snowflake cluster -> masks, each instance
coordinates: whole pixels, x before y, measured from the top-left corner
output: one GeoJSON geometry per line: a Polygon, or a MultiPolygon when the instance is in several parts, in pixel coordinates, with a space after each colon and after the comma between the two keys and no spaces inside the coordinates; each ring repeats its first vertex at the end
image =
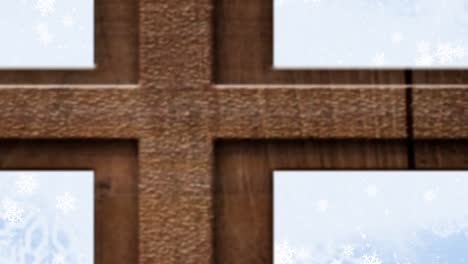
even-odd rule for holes
{"type": "Polygon", "coordinates": [[[66,262],[66,256],[62,253],[58,253],[54,254],[52,261],[52,264],[65,264],[66,262]]]}
{"type": "Polygon", "coordinates": [[[3,209],[2,218],[6,221],[13,224],[21,223],[23,221],[24,217],[24,209],[21,207],[14,201],[10,199],[7,198],[2,201],[2,205],[3,209]]]}
{"type": "MultiPolygon", "coordinates": [[[[323,263],[336,264],[350,263],[363,264],[383,264],[382,260],[376,253],[370,254],[366,254],[359,256],[355,256],[354,252],[355,248],[349,244],[342,247],[342,250],[337,252],[337,256],[333,253],[321,260],[323,263]]],[[[293,248],[288,242],[285,241],[275,244],[274,257],[274,264],[281,264],[306,263],[311,257],[309,251],[303,248],[299,249],[293,248]]],[[[317,261],[320,256],[315,256],[317,261]]]]}
{"type": "Polygon", "coordinates": [[[296,256],[296,250],[291,247],[290,246],[287,242],[282,242],[277,245],[275,245],[274,258],[274,263],[277,264],[292,264],[296,256]]]}
{"type": "Polygon", "coordinates": [[[37,32],[39,42],[44,46],[47,46],[52,43],[53,39],[53,35],[50,32],[46,24],[38,24],[36,28],[36,34],[37,32]]]}
{"type": "Polygon", "coordinates": [[[69,193],[67,189],[62,189],[57,193],[55,189],[68,186],[69,180],[64,177],[57,180],[54,175],[47,176],[32,172],[7,173],[6,177],[1,177],[0,182],[5,186],[12,186],[13,188],[4,188],[4,192],[0,196],[0,264],[9,263],[25,264],[30,263],[64,264],[73,263],[91,263],[92,259],[90,255],[89,247],[82,246],[79,241],[83,238],[77,233],[74,225],[82,223],[77,223],[75,217],[81,217],[81,214],[69,218],[59,213],[68,213],[76,209],[80,198],[72,192],[81,191],[80,187],[74,188],[69,193]],[[77,251],[81,248],[88,249],[81,254],[77,251]],[[50,184],[52,188],[47,188],[50,180],[55,182],[50,184]],[[61,239],[53,239],[59,237],[61,239]]]}
{"type": "Polygon", "coordinates": [[[57,201],[56,207],[64,213],[68,213],[74,210],[76,201],[75,197],[68,192],[65,193],[56,197],[56,201],[57,201]]]}
{"type": "Polygon", "coordinates": [[[359,263],[360,264],[382,264],[382,261],[374,254],[372,255],[365,255],[360,258],[359,263]]]}
{"type": "MultiPolygon", "coordinates": [[[[54,38],[47,25],[43,23],[41,23],[36,26],[36,32],[38,36],[38,41],[44,46],[48,46],[52,42],[54,38]]],[[[50,16],[55,12],[56,8],[56,0],[36,0],[35,8],[39,11],[42,16],[50,16]]],[[[70,15],[67,15],[62,18],[62,23],[64,27],[69,28],[75,24],[74,17],[70,15]]]]}
{"type": "Polygon", "coordinates": [[[18,193],[23,194],[32,194],[38,187],[38,185],[37,180],[35,176],[31,174],[22,174],[15,183],[17,190],[18,193]]]}
{"type": "Polygon", "coordinates": [[[40,12],[42,16],[48,16],[54,13],[56,9],[56,0],[37,0],[35,5],[36,9],[40,12]]]}
{"type": "Polygon", "coordinates": [[[438,44],[434,49],[428,42],[422,41],[417,45],[417,55],[415,63],[420,66],[429,66],[439,63],[443,65],[449,64],[454,62],[465,57],[465,49],[460,45],[455,45],[449,42],[438,44]]]}
{"type": "Polygon", "coordinates": [[[349,258],[353,256],[354,254],[354,247],[350,245],[346,245],[345,247],[344,245],[343,251],[342,253],[345,258],[349,258]]]}

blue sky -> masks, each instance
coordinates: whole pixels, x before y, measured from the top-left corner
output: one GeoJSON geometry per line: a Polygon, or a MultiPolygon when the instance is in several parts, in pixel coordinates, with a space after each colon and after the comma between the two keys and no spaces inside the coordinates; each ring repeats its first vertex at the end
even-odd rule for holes
{"type": "Polygon", "coordinates": [[[68,1],[46,0],[1,0],[0,5],[0,36],[2,36],[2,43],[0,47],[0,68],[29,68],[33,69],[54,68],[67,68],[94,69],[94,0],[68,1]]]}
{"type": "Polygon", "coordinates": [[[329,171],[277,171],[274,175],[274,240],[276,245],[286,241],[293,248],[306,250],[312,257],[301,262],[299,258],[294,263],[330,263],[335,259],[341,259],[343,263],[359,263],[360,258],[366,255],[379,257],[383,263],[452,263],[468,263],[468,208],[466,204],[468,197],[468,174],[464,172],[448,171],[329,171]],[[343,258],[342,253],[345,246],[352,246],[354,254],[348,258],[343,258]]]}
{"type": "Polygon", "coordinates": [[[64,263],[75,264],[92,264],[94,257],[94,175],[93,171],[0,171],[0,263],[7,263],[28,264],[37,263],[60,264],[64,263]]]}
{"type": "Polygon", "coordinates": [[[468,0],[399,0],[395,1],[357,0],[352,1],[330,0],[274,0],[274,67],[281,68],[398,68],[404,67],[421,68],[459,68],[468,66],[467,46],[468,42],[468,0]]]}

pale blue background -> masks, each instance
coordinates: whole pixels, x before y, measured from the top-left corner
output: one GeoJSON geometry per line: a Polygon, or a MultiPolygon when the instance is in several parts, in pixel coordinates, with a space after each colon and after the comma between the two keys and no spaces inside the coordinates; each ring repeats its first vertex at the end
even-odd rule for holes
{"type": "Polygon", "coordinates": [[[364,255],[377,256],[382,261],[368,264],[390,263],[415,264],[451,264],[468,263],[468,173],[460,171],[274,171],[274,233],[275,253],[280,253],[279,245],[286,243],[294,252],[291,262],[277,260],[274,264],[289,264],[368,263],[361,260],[364,255]],[[343,257],[343,251],[346,246],[353,246],[354,254],[349,257],[343,257]],[[327,201],[326,209],[320,206],[320,201],[327,201]]]}
{"type": "Polygon", "coordinates": [[[274,0],[274,67],[279,68],[462,68],[468,66],[468,54],[448,61],[442,62],[437,50],[447,44],[453,49],[463,50],[467,54],[468,34],[468,0],[308,0],[274,0]],[[418,52],[418,44],[426,42],[429,46],[427,52],[418,52]],[[384,54],[384,60],[382,65],[375,64],[374,58],[379,54],[384,54]],[[432,64],[421,63],[421,58],[432,58],[432,64]],[[394,35],[399,36],[400,40],[394,40],[394,35]]]}
{"type": "Polygon", "coordinates": [[[94,171],[0,171],[0,263],[31,264],[92,264],[94,260],[94,171]],[[20,207],[24,209],[23,222],[17,224],[9,222],[4,218],[5,210],[2,203],[6,198],[15,202],[20,207]],[[37,181],[37,188],[30,194],[23,194],[19,192],[16,183],[22,173],[34,176],[37,181]],[[63,195],[66,191],[75,197],[74,209],[66,213],[57,208],[57,196],[63,195]],[[53,257],[58,253],[66,255],[65,262],[53,263],[53,257]],[[41,248],[41,244],[46,246],[41,248]]]}
{"type": "Polygon", "coordinates": [[[37,6],[39,0],[0,0],[0,34],[1,38],[0,45],[0,68],[37,69],[69,69],[90,69],[94,68],[94,0],[55,0],[53,13],[43,15],[37,6]],[[37,30],[38,25],[44,25],[53,39],[47,46],[41,44],[37,30]],[[66,19],[71,17],[72,23],[67,25],[66,19]]]}

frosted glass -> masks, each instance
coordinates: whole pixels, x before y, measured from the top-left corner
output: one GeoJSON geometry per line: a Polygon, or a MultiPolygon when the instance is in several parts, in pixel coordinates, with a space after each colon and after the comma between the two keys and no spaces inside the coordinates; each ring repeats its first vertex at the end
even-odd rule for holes
{"type": "Polygon", "coordinates": [[[279,68],[462,68],[468,66],[468,57],[466,53],[468,42],[468,0],[346,0],[274,0],[274,5],[274,67],[279,68]]]}
{"type": "Polygon", "coordinates": [[[39,263],[56,264],[93,264],[94,257],[94,173],[90,171],[0,171],[0,263],[31,264],[39,263]]]}
{"type": "Polygon", "coordinates": [[[77,68],[88,69],[94,68],[94,0],[71,1],[55,0],[0,0],[0,33],[2,37],[0,43],[0,68],[11,69],[73,69],[77,68]]]}
{"type": "Polygon", "coordinates": [[[468,173],[460,171],[274,171],[274,254],[275,264],[383,264],[414,264],[442,263],[459,264],[468,262],[468,173]]]}

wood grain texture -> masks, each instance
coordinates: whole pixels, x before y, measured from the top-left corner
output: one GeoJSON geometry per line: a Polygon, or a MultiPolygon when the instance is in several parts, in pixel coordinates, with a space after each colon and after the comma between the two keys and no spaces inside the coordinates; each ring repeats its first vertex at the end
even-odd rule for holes
{"type": "Polygon", "coordinates": [[[215,43],[214,74],[214,82],[224,84],[348,84],[405,84],[404,70],[293,70],[276,70],[272,69],[273,61],[273,0],[259,0],[255,1],[245,0],[216,0],[215,13],[214,38],[215,43]]]}
{"type": "Polygon", "coordinates": [[[417,141],[415,144],[415,163],[417,169],[468,169],[468,140],[429,140],[417,141]]]}
{"type": "Polygon", "coordinates": [[[212,11],[216,2],[211,0],[140,0],[140,10],[140,82],[144,87],[149,86],[162,89],[168,88],[189,89],[193,88],[200,89],[208,89],[212,79],[212,48],[213,44],[212,37],[212,11]]]}
{"type": "Polygon", "coordinates": [[[138,0],[100,0],[95,2],[95,54],[96,70],[17,70],[13,71],[5,70],[0,70],[0,83],[16,85],[19,84],[135,84],[138,80],[138,0]]]}
{"type": "Polygon", "coordinates": [[[95,264],[120,263],[125,264],[138,262],[138,209],[137,205],[138,195],[137,191],[138,173],[137,147],[134,141],[101,141],[79,140],[72,141],[28,140],[5,140],[0,142],[0,169],[93,169],[95,173],[95,264]]]}
{"type": "Polygon", "coordinates": [[[426,87],[418,87],[413,89],[413,120],[414,136],[417,138],[468,138],[468,87],[464,88],[463,87],[451,88],[450,86],[442,88],[426,87]]]}
{"type": "Polygon", "coordinates": [[[348,140],[318,141],[309,140],[305,141],[221,141],[216,144],[215,154],[216,162],[214,177],[214,202],[215,218],[214,225],[215,247],[215,263],[233,264],[237,263],[248,264],[272,263],[272,173],[274,169],[369,169],[373,168],[402,169],[407,168],[406,149],[404,142],[395,140],[391,141],[348,140]]]}
{"type": "Polygon", "coordinates": [[[215,128],[219,137],[232,138],[264,137],[269,138],[301,137],[342,138],[350,137],[371,138],[399,138],[406,137],[406,116],[405,89],[387,88],[389,89],[379,88],[322,88],[302,89],[272,88],[266,87],[262,89],[243,89],[232,86],[228,89],[217,89],[215,103],[217,108],[215,128]]]}
{"type": "Polygon", "coordinates": [[[41,88],[0,89],[0,138],[134,138],[139,140],[139,193],[138,197],[139,237],[139,263],[212,263],[214,254],[213,240],[212,173],[212,141],[216,138],[248,137],[263,138],[315,137],[330,138],[346,137],[397,138],[405,137],[405,109],[403,99],[405,90],[374,90],[370,89],[342,90],[335,93],[333,89],[313,90],[298,90],[296,94],[286,89],[207,89],[202,85],[189,88],[170,83],[165,86],[157,86],[150,82],[143,82],[140,89],[105,89],[93,88],[83,89],[64,86],[63,88],[41,88]],[[287,101],[296,98],[298,105],[289,105],[287,101]],[[345,107],[340,107],[335,101],[341,101],[345,107]],[[356,105],[365,107],[358,109],[356,105]]]}
{"type": "Polygon", "coordinates": [[[468,71],[460,69],[458,70],[413,70],[412,73],[413,77],[412,78],[413,83],[419,85],[467,85],[468,83],[468,71]]]}
{"type": "MultiPolygon", "coordinates": [[[[213,228],[213,173],[213,140],[227,138],[283,139],[292,138],[406,138],[406,110],[404,89],[382,88],[378,86],[346,88],[326,87],[285,87],[291,84],[309,81],[323,84],[338,83],[342,84],[402,83],[404,78],[401,73],[373,72],[319,72],[308,77],[289,73],[279,77],[271,76],[265,79],[258,74],[267,71],[254,62],[248,62],[241,68],[235,68],[239,63],[218,60],[224,55],[217,53],[223,48],[226,53],[231,46],[234,55],[240,44],[225,42],[223,47],[219,28],[229,20],[235,20],[234,16],[227,13],[225,22],[220,21],[223,10],[232,1],[190,0],[139,0],[137,49],[124,55],[138,63],[136,67],[121,66],[118,76],[123,78],[127,71],[138,71],[130,83],[138,83],[137,88],[121,89],[114,84],[125,83],[123,79],[101,81],[109,86],[105,89],[97,85],[67,85],[75,83],[43,73],[24,73],[24,78],[8,82],[0,71],[0,138],[30,139],[35,138],[58,139],[91,138],[138,139],[138,253],[140,263],[176,264],[212,264],[215,256],[213,228]],[[43,83],[58,85],[24,86],[12,85],[16,83],[38,84],[43,81],[26,79],[36,74],[44,74],[43,83]],[[213,84],[214,80],[221,83],[247,83],[243,86],[231,85],[226,89],[213,84]],[[279,87],[251,85],[255,83],[285,83],[279,87]],[[251,82],[250,71],[257,76],[251,82]]],[[[393,150],[388,145],[388,155],[370,149],[359,151],[370,160],[365,162],[348,147],[335,147],[343,151],[321,148],[323,163],[312,163],[322,166],[334,166],[337,159],[347,159],[364,166],[392,164],[401,151],[393,150]]],[[[252,20],[259,13],[258,1],[243,2],[233,0],[231,4],[238,9],[242,8],[252,20]]],[[[76,83],[90,84],[102,82],[82,77],[77,77],[76,83]]],[[[265,30],[264,24],[253,22],[248,28],[265,30]]],[[[266,52],[256,50],[261,62],[264,68],[266,52]]],[[[267,37],[259,40],[254,35],[251,45],[269,41],[267,37]]],[[[112,8],[116,16],[128,8],[112,8]]],[[[133,40],[129,34],[127,39],[112,43],[118,46],[121,41],[133,40]]],[[[225,34],[236,33],[226,27],[225,34]]],[[[107,35],[122,31],[107,30],[107,35]]],[[[121,60],[113,60],[111,64],[119,64],[121,60]]],[[[118,19],[127,20],[122,14],[118,19]]]]}

